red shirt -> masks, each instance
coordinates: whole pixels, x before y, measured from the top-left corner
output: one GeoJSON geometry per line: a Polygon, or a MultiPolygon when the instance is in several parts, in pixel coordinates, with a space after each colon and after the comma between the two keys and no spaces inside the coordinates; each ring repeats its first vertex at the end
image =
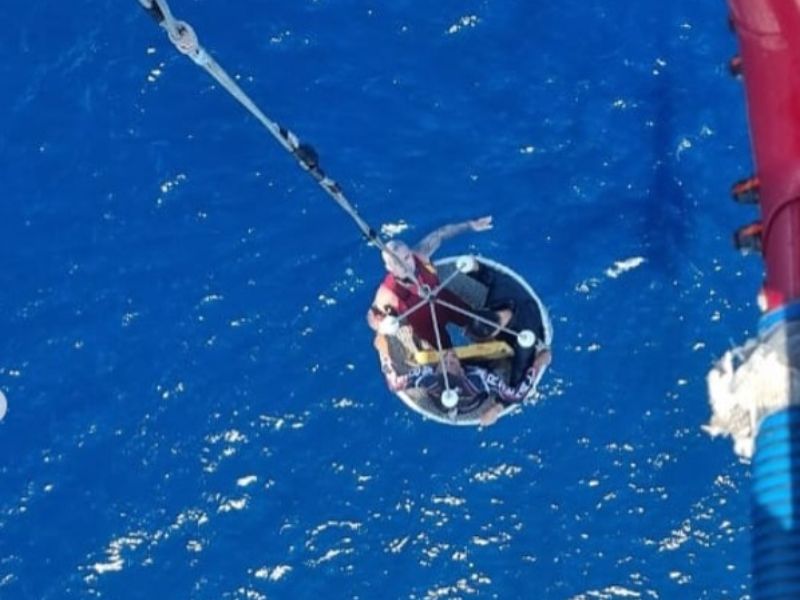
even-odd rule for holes
{"type": "MultiPolygon", "coordinates": [[[[408,284],[402,283],[389,272],[381,284],[395,294],[398,299],[397,309],[400,315],[420,302],[422,298],[418,286],[414,283],[408,284]]],[[[407,317],[407,321],[416,335],[430,343],[432,347],[437,348],[436,335],[431,309],[429,305],[423,305],[407,317]]],[[[445,327],[446,323],[454,323],[462,327],[468,325],[470,318],[449,308],[436,304],[435,308],[439,334],[443,348],[449,348],[453,346],[445,327]]],[[[415,253],[414,258],[416,279],[423,285],[433,290],[440,285],[440,281],[432,266],[424,262],[415,253]]],[[[466,310],[470,308],[457,296],[445,288],[436,295],[440,299],[466,310]]]]}

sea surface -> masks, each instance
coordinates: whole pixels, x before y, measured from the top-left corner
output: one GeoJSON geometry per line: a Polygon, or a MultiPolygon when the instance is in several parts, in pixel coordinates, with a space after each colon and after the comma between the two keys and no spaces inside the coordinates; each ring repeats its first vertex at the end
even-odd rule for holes
{"type": "Polygon", "coordinates": [[[709,418],[704,378],[715,357],[754,333],[762,262],[733,252],[730,232],[756,214],[729,201],[728,186],[752,170],[742,88],[726,71],[736,47],[723,2],[666,1],[408,0],[172,0],[173,12],[193,25],[203,45],[270,116],[316,146],[323,164],[372,226],[413,243],[440,225],[492,214],[495,229],[449,240],[440,255],[478,252],[513,268],[527,279],[551,309],[554,362],[542,382],[539,401],[485,429],[439,426],[406,409],[384,386],[364,316],[382,272],[380,259],[349,219],[242,108],[172,45],[135,0],[51,1],[0,5],[3,91],[0,115],[0,387],[9,401],[0,429],[0,599],[248,599],[346,598],[705,599],[749,597],[749,469],[737,461],[727,440],[711,440],[700,428],[709,418]]]}

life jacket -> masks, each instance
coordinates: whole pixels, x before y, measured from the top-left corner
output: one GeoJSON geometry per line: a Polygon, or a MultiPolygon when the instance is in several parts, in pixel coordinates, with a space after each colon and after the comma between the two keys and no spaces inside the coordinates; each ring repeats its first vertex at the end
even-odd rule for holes
{"type": "MultiPolygon", "coordinates": [[[[398,313],[402,313],[419,303],[422,299],[417,283],[404,284],[397,280],[390,272],[385,278],[382,285],[395,294],[398,299],[398,313]]],[[[430,308],[424,305],[406,317],[407,321],[417,336],[426,341],[435,349],[437,344],[436,333],[430,308]]],[[[470,321],[469,317],[443,306],[436,304],[435,308],[439,334],[443,348],[453,347],[445,326],[448,323],[454,323],[462,327],[466,326],[470,321]]],[[[421,260],[414,253],[415,275],[417,281],[433,290],[440,285],[440,281],[433,266],[421,260]]],[[[459,297],[449,290],[445,289],[438,293],[438,298],[466,310],[470,309],[459,297]]]]}

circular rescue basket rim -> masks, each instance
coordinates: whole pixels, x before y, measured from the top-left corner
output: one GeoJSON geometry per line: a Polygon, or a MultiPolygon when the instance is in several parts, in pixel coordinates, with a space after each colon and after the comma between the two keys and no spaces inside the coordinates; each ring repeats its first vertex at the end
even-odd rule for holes
{"type": "MultiPolygon", "coordinates": [[[[545,336],[544,341],[546,346],[551,347],[553,336],[553,327],[546,307],[528,282],[514,270],[496,261],[477,255],[473,257],[481,264],[510,277],[515,280],[536,303],[539,309],[545,336]]],[[[453,426],[481,426],[480,419],[451,419],[446,415],[426,410],[413,401],[411,397],[403,391],[395,393],[407,407],[427,419],[443,424],[453,426]]],[[[547,369],[547,365],[541,369],[537,375],[535,383],[523,401],[508,406],[500,413],[499,418],[513,412],[520,406],[533,400],[536,396],[539,382],[547,369]]],[[[440,266],[454,263],[458,260],[459,256],[451,256],[433,261],[434,266],[440,266]]]]}

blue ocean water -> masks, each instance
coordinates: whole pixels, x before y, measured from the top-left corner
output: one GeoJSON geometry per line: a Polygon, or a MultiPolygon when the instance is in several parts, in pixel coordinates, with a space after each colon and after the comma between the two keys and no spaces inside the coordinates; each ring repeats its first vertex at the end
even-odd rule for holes
{"type": "Polygon", "coordinates": [[[735,50],[723,2],[442,1],[433,3],[278,0],[268,3],[172,0],[173,12],[193,24],[205,46],[271,116],[315,144],[323,163],[374,226],[393,225],[411,242],[443,224],[491,213],[496,229],[452,240],[443,252],[478,251],[518,270],[549,305],[555,328],[554,362],[543,382],[540,402],[484,430],[445,427],[424,421],[385,390],[363,316],[382,273],[378,255],[363,244],[351,222],[238,105],[174,49],[134,0],[3,5],[4,86],[0,133],[4,188],[0,211],[3,239],[0,304],[0,384],[10,408],[0,427],[0,597],[5,599],[268,598],[745,598],[749,584],[747,473],[725,441],[711,441],[699,428],[709,418],[703,378],[714,357],[753,331],[761,263],[730,250],[730,231],[754,216],[727,201],[728,184],[751,170],[742,89],[726,75],[725,61],[735,50]]]}

